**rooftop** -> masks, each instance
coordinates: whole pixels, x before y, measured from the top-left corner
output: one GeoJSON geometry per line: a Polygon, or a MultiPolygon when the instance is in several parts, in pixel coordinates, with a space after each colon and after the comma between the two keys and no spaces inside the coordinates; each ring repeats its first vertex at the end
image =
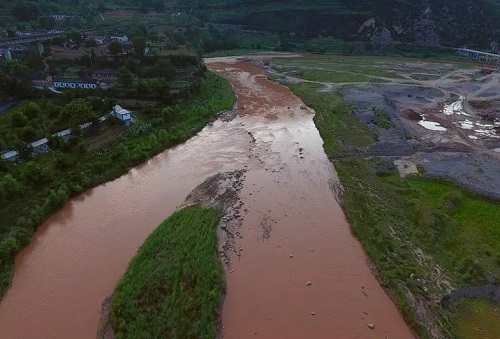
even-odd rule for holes
{"type": "Polygon", "coordinates": [[[97,81],[93,79],[89,79],[73,78],[57,78],[53,80],[55,81],[53,82],[57,82],[74,83],[80,83],[87,84],[91,83],[93,84],[97,84],[97,81]]]}

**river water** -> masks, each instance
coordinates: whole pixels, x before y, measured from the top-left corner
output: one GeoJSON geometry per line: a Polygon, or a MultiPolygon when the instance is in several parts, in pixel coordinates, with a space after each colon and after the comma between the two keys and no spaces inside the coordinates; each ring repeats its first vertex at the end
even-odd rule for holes
{"type": "Polygon", "coordinates": [[[241,197],[247,211],[235,245],[242,249],[240,256],[233,255],[230,270],[226,272],[227,292],[223,309],[224,338],[412,338],[412,334],[404,322],[396,307],[372,275],[362,248],[351,234],[343,213],[328,186],[328,180],[336,180],[336,174],[323,151],[321,138],[312,121],[313,113],[286,88],[267,80],[261,69],[250,63],[228,58],[207,60],[209,68],[226,77],[232,82],[238,95],[238,117],[230,122],[216,122],[185,143],[162,153],[118,179],[98,187],[71,201],[42,225],[30,244],[17,257],[13,284],[0,303],[0,338],[95,338],[100,317],[101,303],[110,294],[138,248],[155,227],[178,207],[190,191],[207,178],[219,172],[248,168],[241,197]],[[367,323],[375,323],[375,329],[368,328],[367,323]]]}

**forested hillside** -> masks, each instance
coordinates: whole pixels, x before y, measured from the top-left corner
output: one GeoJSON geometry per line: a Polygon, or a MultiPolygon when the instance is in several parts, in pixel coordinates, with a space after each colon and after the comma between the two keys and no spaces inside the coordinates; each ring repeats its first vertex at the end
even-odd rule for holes
{"type": "Polygon", "coordinates": [[[249,28],[288,32],[292,31],[299,35],[331,35],[338,38],[387,42],[407,42],[430,46],[437,45],[454,46],[466,44],[472,46],[495,49],[495,42],[500,42],[500,0],[418,0],[414,1],[400,0],[220,0],[175,0],[168,2],[171,6],[198,11],[199,15],[208,20],[244,25],[249,28]]]}
{"type": "Polygon", "coordinates": [[[290,32],[306,37],[329,36],[342,39],[381,42],[385,43],[406,42],[426,46],[456,46],[467,45],[495,51],[500,40],[500,0],[366,0],[166,0],[47,0],[35,1],[15,0],[0,2],[0,25],[11,25],[17,22],[37,22],[42,17],[52,14],[75,14],[90,19],[109,9],[132,9],[141,12],[152,10],[157,12],[178,11],[193,14],[206,22],[237,24],[252,29],[279,32],[290,32]]]}

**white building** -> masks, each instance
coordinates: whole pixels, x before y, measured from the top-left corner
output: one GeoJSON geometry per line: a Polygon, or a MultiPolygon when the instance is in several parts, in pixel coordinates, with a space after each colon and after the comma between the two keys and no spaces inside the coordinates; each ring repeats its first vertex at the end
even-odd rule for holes
{"type": "Polygon", "coordinates": [[[75,88],[92,89],[96,89],[97,87],[97,81],[92,79],[57,79],[53,81],[53,86],[56,88],[75,88]]]}
{"type": "Polygon", "coordinates": [[[130,111],[123,108],[119,105],[115,105],[112,112],[114,116],[126,124],[130,124],[132,118],[131,117],[131,113],[130,111]]]}
{"type": "Polygon", "coordinates": [[[19,155],[19,153],[17,151],[13,150],[11,151],[6,152],[1,155],[3,159],[13,161],[17,159],[19,155]]]}
{"type": "Polygon", "coordinates": [[[125,36],[111,36],[111,40],[113,40],[118,42],[122,42],[122,43],[130,41],[129,40],[129,39],[127,35],[123,35],[125,36]]]}

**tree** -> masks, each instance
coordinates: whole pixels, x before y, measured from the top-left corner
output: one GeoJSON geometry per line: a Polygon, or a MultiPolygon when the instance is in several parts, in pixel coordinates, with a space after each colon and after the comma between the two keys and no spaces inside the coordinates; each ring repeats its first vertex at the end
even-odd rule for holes
{"type": "Polygon", "coordinates": [[[26,2],[22,1],[12,9],[12,15],[21,21],[30,21],[35,19],[40,15],[41,11],[40,7],[36,2],[32,1],[30,1],[26,2]]]}
{"type": "Polygon", "coordinates": [[[58,70],[56,66],[54,64],[50,64],[48,69],[48,73],[52,76],[54,76],[58,74],[58,70]]]}
{"type": "Polygon", "coordinates": [[[119,75],[119,81],[122,86],[126,87],[130,87],[133,83],[133,75],[131,71],[124,67],[123,66],[120,70],[119,75]]]}
{"type": "Polygon", "coordinates": [[[37,117],[37,116],[40,112],[40,108],[38,104],[34,102],[28,102],[24,108],[23,112],[28,118],[33,119],[37,117]]]}
{"type": "Polygon", "coordinates": [[[24,128],[22,132],[22,140],[26,142],[33,142],[36,137],[36,132],[33,127],[29,126],[28,126],[24,128]]]}
{"type": "Polygon", "coordinates": [[[40,55],[36,49],[30,49],[26,55],[26,65],[28,65],[28,67],[32,69],[36,69],[40,70],[44,68],[43,59],[41,55],[40,55]]]}
{"type": "Polygon", "coordinates": [[[153,0],[152,3],[152,5],[156,12],[164,13],[162,12],[164,12],[166,8],[165,7],[165,1],[163,0],[153,0]]]}
{"type": "Polygon", "coordinates": [[[43,17],[39,17],[38,22],[40,27],[47,30],[52,30],[55,26],[56,22],[55,19],[51,16],[41,16],[43,17]]]}
{"type": "Polygon", "coordinates": [[[108,45],[108,49],[111,54],[115,56],[121,53],[122,53],[123,49],[121,44],[115,40],[108,45]]]}
{"type": "Polygon", "coordinates": [[[168,83],[165,79],[161,78],[157,78],[159,79],[152,79],[148,84],[148,85],[151,89],[155,95],[155,101],[156,101],[158,97],[164,97],[164,101],[168,96],[169,92],[169,87],[168,83]]]}
{"type": "Polygon", "coordinates": [[[176,32],[178,31],[174,32],[173,37],[174,41],[178,44],[176,45],[185,45],[186,43],[186,36],[181,32],[176,32]]]}
{"type": "Polygon", "coordinates": [[[138,56],[143,56],[146,46],[146,38],[144,37],[137,37],[132,39],[132,43],[134,47],[135,51],[138,56]]]}
{"type": "Polygon", "coordinates": [[[97,41],[94,39],[88,39],[85,43],[85,47],[97,47],[98,45],[97,41]]]}
{"type": "Polygon", "coordinates": [[[130,154],[128,148],[123,144],[119,144],[114,151],[112,156],[114,160],[119,160],[128,161],[130,157],[130,154]]]}
{"type": "Polygon", "coordinates": [[[174,78],[175,74],[175,69],[170,60],[163,59],[159,59],[151,69],[150,72],[150,76],[153,77],[164,78],[168,80],[170,80],[174,78]]]}
{"type": "Polygon", "coordinates": [[[16,196],[21,192],[22,188],[22,184],[17,180],[10,174],[5,174],[0,180],[0,197],[1,201],[6,201],[11,198],[11,197],[16,196]]]}
{"type": "Polygon", "coordinates": [[[61,112],[61,116],[64,121],[70,124],[79,124],[90,121],[96,114],[93,112],[91,103],[87,99],[79,98],[71,101],[71,102],[64,106],[61,112]]]}
{"type": "Polygon", "coordinates": [[[21,173],[21,178],[26,182],[30,184],[36,185],[40,184],[46,180],[47,179],[46,172],[42,166],[36,162],[34,161],[30,161],[22,168],[21,173]]]}
{"type": "Polygon", "coordinates": [[[50,211],[55,209],[63,205],[69,198],[69,191],[68,187],[64,184],[62,185],[61,185],[57,191],[53,190],[50,190],[44,205],[45,208],[50,211]]]}
{"type": "Polygon", "coordinates": [[[63,153],[58,152],[55,156],[55,164],[57,168],[58,169],[62,171],[63,171],[71,167],[72,163],[73,163],[71,158],[67,155],[63,153]]]}
{"type": "Polygon", "coordinates": [[[27,125],[28,121],[26,117],[22,112],[18,111],[14,112],[11,117],[11,122],[14,127],[23,127],[27,125]]]}
{"type": "Polygon", "coordinates": [[[68,40],[72,40],[75,44],[79,45],[81,44],[83,40],[81,32],[75,31],[77,30],[72,30],[67,34],[67,38],[68,40]]]}
{"type": "Polygon", "coordinates": [[[54,136],[50,135],[52,136],[48,136],[48,145],[50,149],[54,151],[60,149],[64,146],[65,142],[65,140],[61,137],[56,135],[54,136]]]}
{"type": "Polygon", "coordinates": [[[125,60],[124,67],[126,68],[131,72],[135,74],[137,74],[139,71],[139,65],[134,58],[130,57],[129,57],[125,60]]]}
{"type": "Polygon", "coordinates": [[[43,106],[43,110],[47,116],[48,115],[51,119],[58,119],[61,113],[61,107],[57,105],[50,101],[46,101],[43,106]]]}

